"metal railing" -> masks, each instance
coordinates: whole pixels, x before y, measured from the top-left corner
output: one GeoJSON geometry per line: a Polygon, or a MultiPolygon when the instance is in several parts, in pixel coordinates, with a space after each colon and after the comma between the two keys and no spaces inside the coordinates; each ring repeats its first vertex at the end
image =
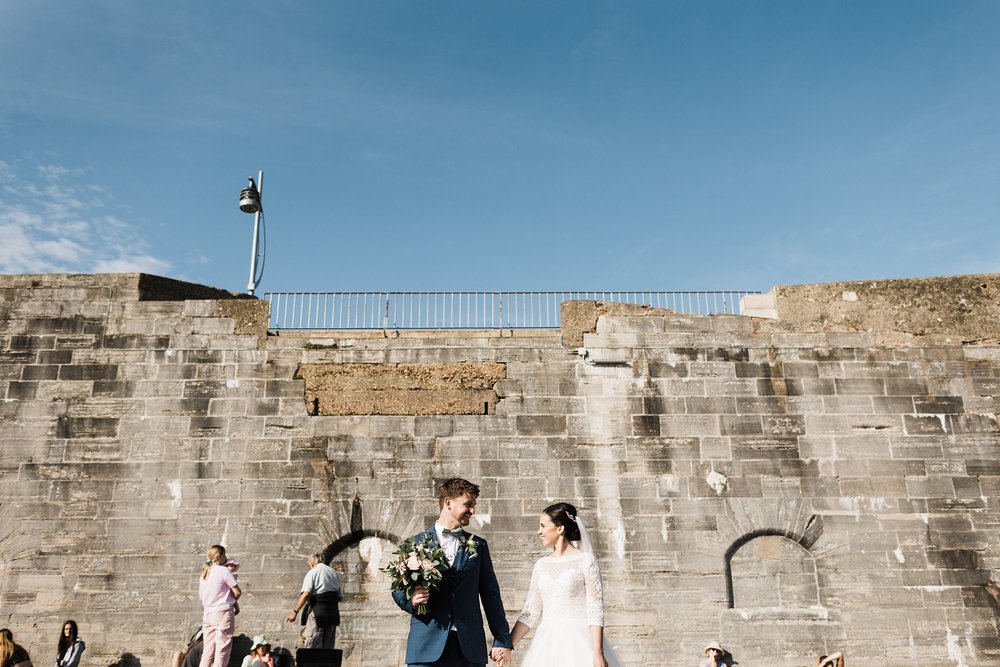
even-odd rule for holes
{"type": "Polygon", "coordinates": [[[693,315],[738,314],[741,296],[760,292],[736,290],[719,291],[559,291],[421,292],[267,292],[264,296],[271,304],[270,329],[275,330],[418,330],[559,329],[561,302],[573,300],[601,301],[651,306],[693,315]]]}

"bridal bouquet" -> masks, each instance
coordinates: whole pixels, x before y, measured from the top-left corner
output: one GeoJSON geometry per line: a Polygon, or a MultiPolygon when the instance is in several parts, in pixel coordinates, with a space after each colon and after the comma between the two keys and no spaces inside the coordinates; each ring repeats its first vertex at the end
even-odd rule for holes
{"type": "MultiPolygon", "coordinates": [[[[383,570],[390,575],[392,592],[405,592],[407,599],[412,599],[415,588],[423,586],[433,591],[439,585],[447,568],[447,560],[442,549],[432,536],[428,535],[422,539],[408,538],[397,545],[396,556],[383,570]]],[[[416,614],[421,615],[427,613],[426,603],[417,606],[416,614]]]]}

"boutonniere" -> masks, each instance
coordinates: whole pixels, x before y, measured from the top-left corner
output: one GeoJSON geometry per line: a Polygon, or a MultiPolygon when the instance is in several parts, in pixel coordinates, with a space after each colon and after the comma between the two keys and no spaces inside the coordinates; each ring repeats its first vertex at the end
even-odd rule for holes
{"type": "Polygon", "coordinates": [[[464,533],[458,537],[461,547],[465,549],[470,559],[471,558],[475,558],[478,553],[478,545],[472,534],[464,533]]]}

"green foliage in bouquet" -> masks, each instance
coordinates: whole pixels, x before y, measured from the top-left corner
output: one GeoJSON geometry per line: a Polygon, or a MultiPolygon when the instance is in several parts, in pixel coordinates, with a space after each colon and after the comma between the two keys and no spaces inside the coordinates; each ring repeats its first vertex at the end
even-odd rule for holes
{"type": "MultiPolygon", "coordinates": [[[[392,592],[403,592],[408,600],[412,600],[415,589],[419,587],[425,587],[432,591],[436,590],[442,580],[448,566],[445,555],[441,547],[431,535],[426,535],[423,539],[409,538],[399,543],[395,552],[396,556],[382,570],[390,575],[392,592]]],[[[417,606],[416,615],[422,615],[427,613],[426,603],[417,606]]]]}

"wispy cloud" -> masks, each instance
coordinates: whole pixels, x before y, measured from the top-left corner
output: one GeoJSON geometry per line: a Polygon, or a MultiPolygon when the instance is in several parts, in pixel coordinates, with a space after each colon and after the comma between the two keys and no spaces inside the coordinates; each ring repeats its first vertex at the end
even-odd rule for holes
{"type": "Polygon", "coordinates": [[[56,165],[33,165],[30,177],[21,177],[10,164],[0,160],[0,273],[32,273],[77,272],[85,273],[130,272],[167,273],[171,267],[170,262],[154,256],[132,226],[109,213],[109,195],[100,187],[86,182],[88,171],[56,165]]]}

